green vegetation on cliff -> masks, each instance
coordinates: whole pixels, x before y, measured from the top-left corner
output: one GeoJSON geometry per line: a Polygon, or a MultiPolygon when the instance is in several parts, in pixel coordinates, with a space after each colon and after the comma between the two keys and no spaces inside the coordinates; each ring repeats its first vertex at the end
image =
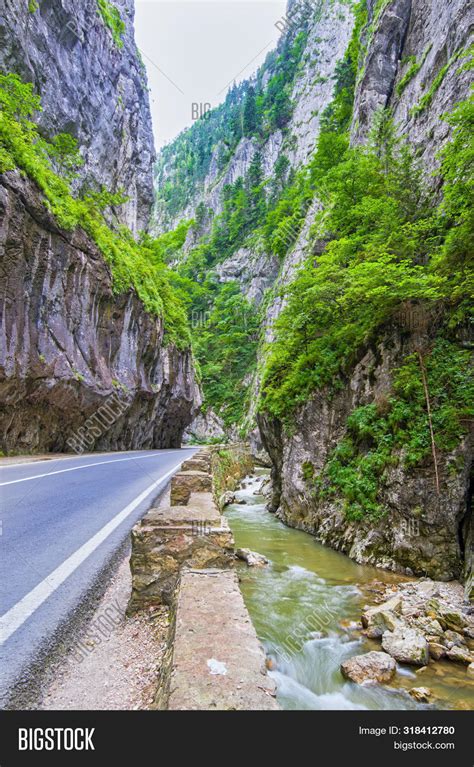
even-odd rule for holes
{"type": "Polygon", "coordinates": [[[200,365],[206,405],[215,409],[228,427],[243,423],[251,398],[250,386],[255,367],[261,321],[255,308],[242,296],[237,283],[220,283],[214,274],[215,267],[247,243],[284,256],[290,237],[296,238],[311,197],[306,171],[299,175],[289,174],[289,162],[282,153],[275,167],[275,174],[270,186],[264,181],[260,149],[270,134],[279,129],[284,131],[294,110],[290,97],[306,43],[306,31],[283,37],[278,50],[271,53],[252,84],[233,85],[223,104],[199,120],[161,152],[157,170],[158,182],[158,204],[171,219],[183,208],[209,172],[211,159],[216,149],[217,177],[222,174],[241,140],[250,139],[253,145],[253,158],[246,176],[224,186],[222,194],[222,211],[218,216],[201,204],[197,208],[195,220],[187,224],[181,223],[174,232],[162,235],[159,239],[170,237],[175,240],[179,231],[191,224],[194,246],[177,265],[173,283],[186,303],[193,336],[195,354],[200,365]]]}
{"type": "Polygon", "coordinates": [[[107,0],[97,0],[98,11],[104,23],[111,32],[115,45],[121,49],[123,46],[123,35],[126,28],[125,24],[117,7],[107,0]]]}
{"type": "Polygon", "coordinates": [[[413,78],[417,75],[424,63],[432,47],[430,44],[425,50],[419,61],[415,56],[411,56],[405,61],[401,63],[409,65],[396,87],[396,92],[398,96],[401,96],[404,91],[413,78]]]}
{"type": "Polygon", "coordinates": [[[447,470],[462,471],[455,454],[473,416],[474,393],[471,352],[458,341],[472,317],[474,286],[474,143],[474,99],[460,103],[448,119],[453,129],[452,139],[440,153],[443,196],[438,208],[432,206],[422,180],[421,171],[409,147],[396,137],[389,115],[379,114],[368,146],[340,149],[345,137],[339,133],[322,133],[312,165],[312,176],[324,208],[313,228],[328,240],[323,255],[308,260],[288,289],[288,304],[276,324],[276,341],[270,347],[264,374],[260,407],[290,426],[295,412],[319,389],[330,399],[341,389],[345,388],[355,364],[369,348],[375,349],[396,327],[398,334],[418,337],[417,352],[407,356],[399,370],[392,372],[392,395],[355,409],[348,418],[346,435],[333,451],[318,477],[308,465],[303,474],[319,499],[340,498],[348,519],[377,518],[387,512],[378,499],[388,468],[400,464],[407,470],[431,462],[438,484],[440,455],[455,452],[447,470]]]}
{"type": "Polygon", "coordinates": [[[333,151],[344,140],[339,134],[322,134],[312,168],[318,196],[325,206],[315,227],[329,242],[317,262],[310,258],[288,290],[289,303],[277,323],[277,340],[271,347],[264,377],[262,407],[279,418],[285,418],[318,388],[343,386],[344,375],[357,360],[360,349],[375,339],[381,327],[391,321],[403,302],[441,303],[454,324],[466,320],[473,287],[472,255],[473,227],[472,204],[472,123],[473,100],[459,106],[449,119],[454,128],[454,140],[443,150],[441,172],[445,182],[444,201],[437,210],[429,205],[418,166],[409,148],[396,138],[390,120],[381,113],[373,131],[369,147],[347,147],[343,153],[333,151]]]}
{"type": "Polygon", "coordinates": [[[284,36],[278,50],[270,53],[265,63],[259,71],[254,84],[245,81],[230,88],[223,103],[197,120],[191,128],[184,131],[172,142],[161,150],[156,170],[158,194],[157,205],[165,214],[165,218],[171,219],[184,210],[189,200],[203,182],[209,172],[214,151],[217,159],[216,174],[218,178],[224,171],[242,138],[254,140],[258,146],[277,129],[285,130],[294,109],[290,97],[300,64],[306,40],[306,33],[303,28],[295,37],[284,36]]]}
{"type": "Polygon", "coordinates": [[[114,290],[118,293],[134,288],[148,311],[164,318],[167,339],[182,347],[189,347],[190,337],[185,310],[170,282],[170,271],[164,261],[170,237],[155,241],[146,236],[138,243],[126,227],[110,228],[104,217],[104,212],[125,202],[123,194],[111,194],[106,189],[85,191],[82,195],[73,195],[71,183],[82,161],[74,139],[67,134],[61,134],[49,140],[41,135],[34,120],[35,114],[41,110],[41,104],[30,83],[24,83],[16,74],[0,75],[0,174],[17,168],[34,181],[44,196],[45,201],[60,227],[69,230],[79,226],[92,238],[104,256],[112,271],[114,290]]]}
{"type": "Polygon", "coordinates": [[[251,304],[241,295],[239,287],[236,283],[226,283],[218,293],[212,308],[200,327],[195,327],[195,352],[201,368],[207,399],[221,416],[227,426],[243,422],[250,405],[249,378],[254,369],[259,331],[259,321],[256,313],[251,304]]]}
{"type": "MultiPolygon", "coordinates": [[[[356,520],[367,517],[378,518],[386,511],[377,499],[386,469],[400,463],[406,470],[435,459],[442,452],[454,451],[467,432],[469,420],[474,416],[474,385],[470,352],[440,337],[429,351],[408,356],[400,369],[393,372],[393,395],[356,409],[350,415],[347,421],[347,434],[333,451],[321,475],[308,477],[307,481],[313,482],[316,494],[320,499],[342,496],[346,517],[356,520]],[[425,400],[428,392],[430,411],[425,400]],[[434,444],[430,438],[432,427],[434,444]],[[430,423],[429,412],[433,415],[430,423]]],[[[452,468],[455,472],[460,468],[454,455],[452,468]]]]}
{"type": "MultiPolygon", "coordinates": [[[[276,341],[266,350],[260,408],[290,425],[295,412],[317,389],[332,394],[347,383],[347,378],[363,351],[378,341],[406,307],[413,306],[429,315],[433,306],[444,318],[438,339],[456,345],[455,332],[467,319],[472,298],[472,140],[472,101],[460,105],[447,119],[453,127],[453,139],[442,153],[440,174],[444,191],[442,203],[433,207],[419,163],[410,147],[400,139],[387,111],[380,111],[375,120],[368,146],[350,147],[349,139],[355,91],[370,38],[387,0],[378,0],[369,27],[366,1],[351,5],[356,22],[346,53],[335,69],[333,100],[321,116],[321,131],[313,157],[307,166],[294,170],[282,150],[271,179],[264,180],[261,151],[268,136],[281,127],[285,140],[291,141],[285,130],[294,108],[289,99],[305,53],[306,29],[284,36],[277,51],[271,54],[253,81],[231,88],[225,102],[162,151],[158,168],[159,203],[172,219],[184,209],[211,169],[212,156],[216,165],[212,170],[215,180],[221,178],[240,141],[246,137],[253,159],[246,176],[223,188],[222,211],[217,217],[201,203],[189,231],[193,245],[178,262],[174,285],[180,289],[192,321],[195,349],[201,365],[206,404],[216,409],[229,425],[242,422],[249,405],[251,375],[256,369],[256,351],[259,341],[259,317],[238,293],[238,285],[221,285],[214,269],[242,247],[253,253],[272,254],[284,260],[300,234],[312,202],[321,202],[321,212],[316,215],[310,234],[318,255],[311,254],[287,292],[288,305],[275,325],[276,341]],[[252,317],[244,329],[239,317],[252,317]]],[[[418,60],[408,59],[398,89],[399,96],[421,67],[429,51],[429,46],[418,60]]],[[[438,77],[426,97],[431,99],[440,81],[438,77]]]]}

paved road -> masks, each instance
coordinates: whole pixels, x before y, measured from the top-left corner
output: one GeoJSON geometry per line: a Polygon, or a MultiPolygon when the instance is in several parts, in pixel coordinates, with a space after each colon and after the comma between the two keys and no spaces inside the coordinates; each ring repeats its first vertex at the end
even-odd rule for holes
{"type": "Polygon", "coordinates": [[[86,595],[120,547],[133,526],[143,515],[183,461],[196,450],[191,449],[99,454],[48,461],[25,463],[0,467],[0,707],[5,705],[10,691],[15,683],[27,680],[29,667],[51,644],[56,633],[80,606],[86,595]]]}

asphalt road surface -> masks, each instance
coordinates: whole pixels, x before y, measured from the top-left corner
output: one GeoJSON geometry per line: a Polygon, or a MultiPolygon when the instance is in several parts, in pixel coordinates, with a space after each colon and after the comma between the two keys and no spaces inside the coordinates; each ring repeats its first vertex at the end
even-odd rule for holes
{"type": "Polygon", "coordinates": [[[2,466],[0,472],[0,707],[5,707],[13,687],[19,682],[27,683],[30,667],[51,645],[60,628],[73,616],[121,546],[134,525],[145,513],[184,460],[194,453],[195,449],[189,449],[100,454],[2,466]]]}

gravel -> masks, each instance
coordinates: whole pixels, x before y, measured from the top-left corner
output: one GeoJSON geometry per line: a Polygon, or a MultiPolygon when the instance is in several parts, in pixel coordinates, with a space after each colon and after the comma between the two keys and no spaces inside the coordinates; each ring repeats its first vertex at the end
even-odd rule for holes
{"type": "Polygon", "coordinates": [[[150,708],[156,688],[158,675],[166,643],[169,621],[169,610],[164,607],[127,618],[125,614],[131,589],[131,579],[128,556],[125,556],[111,581],[90,621],[80,630],[71,649],[49,669],[48,680],[35,707],[44,710],[141,710],[150,708]]]}

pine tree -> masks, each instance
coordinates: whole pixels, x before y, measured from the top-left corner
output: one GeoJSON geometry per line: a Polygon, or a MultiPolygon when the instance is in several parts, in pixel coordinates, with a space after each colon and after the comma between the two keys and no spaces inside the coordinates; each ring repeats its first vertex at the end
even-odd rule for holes
{"type": "Polygon", "coordinates": [[[255,91],[251,85],[248,89],[244,104],[243,119],[243,131],[244,135],[249,137],[254,135],[257,127],[257,115],[255,91]]]}

